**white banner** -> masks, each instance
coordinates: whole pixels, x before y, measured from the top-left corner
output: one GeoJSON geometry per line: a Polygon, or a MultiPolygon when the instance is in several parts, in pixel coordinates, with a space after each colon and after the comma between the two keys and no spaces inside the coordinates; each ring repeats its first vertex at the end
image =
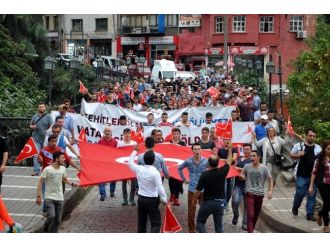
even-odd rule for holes
{"type": "MultiPolygon", "coordinates": [[[[111,126],[113,137],[119,140],[122,140],[122,134],[124,129],[128,127],[136,131],[136,123],[142,123],[146,122],[146,117],[149,112],[135,112],[116,106],[97,103],[86,103],[84,100],[82,103],[81,114],[70,114],[73,118],[75,137],[77,139],[80,131],[83,127],[86,132],[87,140],[93,143],[97,143],[99,139],[103,136],[103,131],[106,126],[111,126]],[[118,126],[118,120],[121,115],[126,115],[130,121],[130,126],[118,126]]],[[[214,122],[225,120],[229,118],[230,114],[234,107],[213,107],[208,108],[204,107],[198,108],[186,108],[175,111],[167,111],[169,118],[168,122],[175,122],[180,120],[181,114],[182,112],[187,111],[189,114],[190,121],[194,123],[205,123],[205,112],[212,112],[214,122]]],[[[254,122],[233,122],[233,143],[247,143],[251,142],[251,134],[248,130],[250,126],[254,130],[254,122]]],[[[200,126],[194,125],[190,127],[180,126],[181,134],[181,140],[184,141],[188,146],[200,140],[202,127],[200,126]]],[[[171,133],[171,127],[161,127],[159,129],[161,130],[164,138],[171,133]]],[[[149,137],[154,127],[150,126],[144,126],[144,137],[149,137]]],[[[155,115],[156,122],[160,122],[161,111],[155,115]]]]}
{"type": "MultiPolygon", "coordinates": [[[[147,123],[147,115],[151,112],[138,112],[122,108],[118,106],[108,104],[92,103],[88,103],[83,99],[81,106],[81,114],[85,116],[89,121],[109,125],[118,125],[118,120],[121,115],[125,115],[129,121],[130,125],[134,126],[133,123],[147,123]]],[[[233,106],[224,107],[222,106],[217,106],[215,107],[189,107],[177,110],[166,111],[168,114],[168,121],[174,124],[179,121],[180,121],[182,112],[188,112],[189,116],[189,121],[194,125],[200,126],[201,124],[205,123],[205,116],[207,112],[211,112],[213,115],[213,123],[224,121],[227,121],[230,117],[232,112],[236,108],[233,106]]],[[[161,123],[161,118],[162,110],[158,110],[157,112],[153,112],[155,117],[155,124],[161,123]]]]}

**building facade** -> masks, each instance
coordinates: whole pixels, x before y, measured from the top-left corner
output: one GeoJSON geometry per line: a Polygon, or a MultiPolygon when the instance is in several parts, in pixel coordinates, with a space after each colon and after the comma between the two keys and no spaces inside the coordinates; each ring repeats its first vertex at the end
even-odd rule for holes
{"type": "Polygon", "coordinates": [[[143,14],[139,15],[118,15],[118,26],[117,49],[118,56],[126,60],[129,56],[129,61],[136,64],[137,57],[146,57],[146,65],[152,66],[154,60],[165,59],[174,60],[178,57],[179,41],[179,33],[182,28],[186,28],[193,30],[198,27],[200,27],[200,15],[189,15],[167,14],[143,14]]]}
{"type": "Polygon", "coordinates": [[[96,14],[81,15],[77,14],[72,15],[68,14],[64,15],[44,15],[45,26],[48,31],[47,37],[57,40],[58,46],[58,52],[64,53],[72,55],[82,56],[85,62],[86,63],[90,63],[96,56],[103,55],[116,57],[116,29],[117,31],[116,15],[112,14],[108,15],[96,14]]]}
{"type": "MultiPolygon", "coordinates": [[[[196,32],[183,31],[179,37],[180,47],[178,54],[178,60],[187,64],[192,63],[193,65],[203,63],[206,65],[223,65],[225,33],[227,37],[227,42],[228,66],[245,71],[256,68],[256,61],[261,61],[261,68],[259,72],[267,81],[267,75],[265,69],[265,65],[271,59],[278,66],[278,51],[281,55],[282,59],[282,77],[284,84],[287,81],[288,75],[291,70],[290,63],[298,56],[301,51],[308,49],[304,40],[314,33],[316,24],[316,15],[288,15],[284,14],[280,15],[229,15],[217,14],[215,15],[202,15],[201,20],[201,29],[196,32]],[[241,59],[253,61],[251,69],[235,63],[241,59]]],[[[278,76],[273,76],[273,83],[278,84],[278,76]]]]}

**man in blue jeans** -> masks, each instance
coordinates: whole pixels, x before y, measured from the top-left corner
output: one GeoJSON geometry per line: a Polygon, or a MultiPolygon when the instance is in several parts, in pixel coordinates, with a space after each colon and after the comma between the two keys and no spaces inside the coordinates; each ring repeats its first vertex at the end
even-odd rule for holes
{"type": "Polygon", "coordinates": [[[228,157],[226,163],[222,168],[218,168],[219,161],[219,157],[215,155],[211,155],[208,160],[209,170],[202,173],[199,179],[194,196],[193,200],[193,204],[196,205],[199,197],[202,190],[204,190],[203,200],[200,207],[197,218],[197,231],[200,233],[207,233],[205,225],[208,218],[211,214],[213,215],[215,231],[217,233],[223,233],[223,219],[224,211],[226,203],[225,188],[225,183],[226,177],[229,171],[229,166],[232,162],[232,147],[231,142],[228,147],[228,157]]]}
{"type": "MultiPolygon", "coordinates": [[[[232,208],[234,216],[233,215],[232,224],[236,225],[238,221],[239,215],[239,206],[242,200],[243,200],[244,204],[244,211],[242,223],[242,230],[247,231],[247,211],[245,195],[245,181],[240,178],[241,177],[236,177],[235,180],[234,186],[232,192],[232,208]]],[[[246,144],[243,144],[243,156],[238,159],[236,164],[235,167],[237,170],[242,171],[245,165],[252,163],[250,156],[252,149],[252,145],[248,143],[244,143],[246,144]]]]}
{"type": "Polygon", "coordinates": [[[293,215],[296,216],[298,215],[298,210],[305,196],[307,195],[306,212],[306,220],[316,221],[314,214],[314,209],[316,201],[316,197],[317,189],[314,184],[314,191],[311,195],[308,192],[310,181],[315,159],[317,154],[321,152],[321,147],[315,143],[316,134],[313,129],[307,129],[306,134],[305,142],[295,144],[290,154],[292,159],[299,160],[297,172],[296,187],[296,192],[294,196],[292,211],[293,215]]]}
{"type": "MultiPolygon", "coordinates": [[[[113,138],[112,137],[112,131],[110,127],[106,127],[104,130],[104,136],[99,140],[98,144],[105,145],[113,147],[117,147],[117,140],[113,138]]],[[[99,184],[100,201],[104,201],[106,196],[105,182],[101,184],[99,184]]],[[[114,197],[114,194],[116,186],[116,182],[111,182],[110,185],[110,197],[114,197]]]]}

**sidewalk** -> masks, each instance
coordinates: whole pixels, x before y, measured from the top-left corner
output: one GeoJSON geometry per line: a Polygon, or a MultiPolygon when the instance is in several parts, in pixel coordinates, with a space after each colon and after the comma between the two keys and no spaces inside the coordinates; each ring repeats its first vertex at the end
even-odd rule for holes
{"type": "MultiPolygon", "coordinates": [[[[318,226],[316,222],[306,220],[306,212],[305,208],[306,202],[305,198],[299,210],[298,216],[294,216],[292,213],[292,207],[293,199],[295,192],[295,184],[286,180],[284,176],[279,176],[277,180],[277,184],[274,189],[273,193],[273,197],[271,200],[265,199],[264,200],[262,208],[261,216],[267,224],[268,224],[278,232],[287,233],[322,233],[322,227],[318,226]]],[[[286,175],[285,172],[281,174],[286,175]]]]}
{"type": "MultiPolygon", "coordinates": [[[[33,169],[32,167],[8,166],[6,171],[3,176],[2,190],[1,195],[12,218],[23,226],[24,232],[41,232],[46,221],[46,219],[42,214],[42,207],[37,205],[36,204],[36,190],[39,177],[31,176],[33,169]]],[[[73,188],[66,184],[65,201],[63,216],[71,212],[79,203],[83,198],[87,192],[87,190],[79,188],[73,188]]],[[[67,172],[68,178],[76,180],[76,170],[68,167],[67,172]]]]}

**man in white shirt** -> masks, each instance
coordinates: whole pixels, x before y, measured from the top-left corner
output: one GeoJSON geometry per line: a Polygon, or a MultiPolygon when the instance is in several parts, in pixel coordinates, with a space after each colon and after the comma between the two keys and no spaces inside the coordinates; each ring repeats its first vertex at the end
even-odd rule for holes
{"type": "Polygon", "coordinates": [[[139,165],[135,164],[134,160],[139,149],[138,145],[136,145],[129,159],[129,165],[130,169],[136,173],[137,179],[139,184],[138,199],[138,233],[146,233],[147,220],[149,217],[151,226],[150,233],[159,233],[161,226],[161,216],[159,208],[159,199],[163,204],[167,205],[167,198],[164,187],[163,187],[160,173],[155,166],[153,166],[155,159],[155,153],[151,150],[146,151],[143,157],[145,165],[139,165]]]}
{"type": "Polygon", "coordinates": [[[57,233],[61,222],[62,215],[64,203],[63,187],[62,182],[67,184],[71,184],[71,186],[78,186],[73,182],[69,181],[66,174],[66,170],[63,165],[65,160],[64,153],[60,152],[55,152],[53,155],[53,161],[52,165],[48,166],[43,170],[37,186],[37,197],[36,201],[37,205],[42,205],[42,185],[45,181],[45,190],[44,199],[47,210],[47,231],[50,233],[57,233]]]}
{"type": "Polygon", "coordinates": [[[188,121],[189,115],[188,117],[188,112],[183,112],[181,116],[181,121],[180,121],[176,123],[175,124],[176,127],[184,126],[189,127],[193,124],[192,123],[188,121]]]}
{"type": "Polygon", "coordinates": [[[278,121],[274,119],[274,112],[270,110],[269,110],[267,115],[268,117],[268,125],[273,127],[275,130],[277,135],[279,134],[280,130],[279,131],[279,126],[278,121]]]}
{"type": "Polygon", "coordinates": [[[137,97],[134,98],[134,103],[132,108],[133,110],[138,112],[141,111],[142,107],[142,106],[139,102],[139,98],[137,97]]]}

